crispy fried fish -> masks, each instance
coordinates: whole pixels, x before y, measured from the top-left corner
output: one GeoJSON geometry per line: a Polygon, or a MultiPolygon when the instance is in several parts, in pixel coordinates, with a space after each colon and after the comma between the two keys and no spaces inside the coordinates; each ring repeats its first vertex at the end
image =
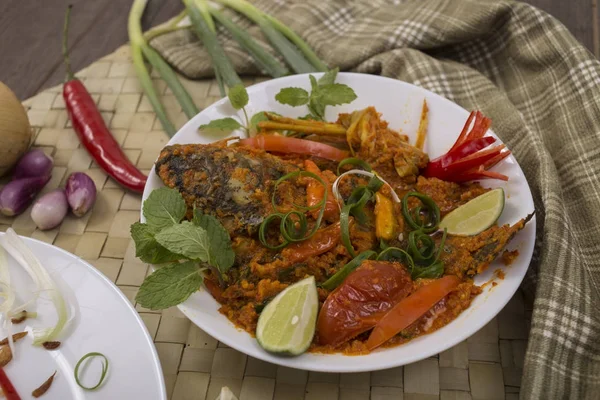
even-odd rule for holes
{"type": "Polygon", "coordinates": [[[442,252],[440,258],[444,263],[446,273],[456,275],[463,280],[466,277],[472,277],[484,271],[500,254],[507,244],[511,241],[515,234],[524,228],[526,224],[533,216],[532,214],[512,225],[494,226],[477,235],[467,237],[449,236],[442,252]]]}
{"type": "Polygon", "coordinates": [[[256,232],[263,219],[272,212],[271,200],[274,182],[287,173],[299,169],[294,165],[262,151],[241,147],[228,147],[224,141],[207,145],[195,144],[166,146],[161,152],[156,164],[156,173],[168,187],[175,188],[182,194],[188,207],[187,218],[191,217],[194,207],[218,218],[230,234],[239,233],[251,235],[256,232]]]}

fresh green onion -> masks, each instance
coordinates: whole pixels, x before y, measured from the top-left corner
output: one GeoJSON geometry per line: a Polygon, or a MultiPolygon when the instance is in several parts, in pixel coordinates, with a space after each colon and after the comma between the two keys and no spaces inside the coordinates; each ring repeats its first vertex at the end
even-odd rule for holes
{"type": "Polygon", "coordinates": [[[176,16],[162,25],[154,28],[144,33],[144,37],[147,43],[150,43],[151,40],[158,36],[178,30],[188,29],[190,25],[180,26],[177,25],[184,19],[187,14],[187,10],[184,9],[176,16]]]}
{"type": "Polygon", "coordinates": [[[142,33],[141,24],[141,20],[147,1],[148,0],[135,0],[130,11],[128,23],[128,30],[134,66],[142,87],[163,127],[167,133],[171,136],[177,131],[169,120],[165,110],[161,103],[152,83],[149,73],[144,63],[144,57],[148,60],[151,65],[157,70],[167,85],[172,91],[180,104],[187,117],[191,118],[200,112],[188,93],[180,82],[172,69],[152,47],[148,45],[142,33]]]}
{"type": "Polygon", "coordinates": [[[261,11],[245,0],[216,0],[217,2],[234,9],[253,21],[260,27],[264,34],[275,49],[281,54],[288,64],[296,73],[325,72],[329,69],[320,61],[305,42],[288,28],[272,18],[268,18],[266,14],[261,11]],[[286,32],[293,35],[290,39],[295,43],[291,43],[282,32],[286,32]],[[307,60],[306,56],[312,59],[311,61],[307,60]],[[318,61],[318,65],[313,61],[318,61]]]}
{"type": "Polygon", "coordinates": [[[376,251],[368,250],[361,253],[346,264],[337,272],[323,283],[321,286],[323,288],[330,291],[334,289],[340,285],[344,281],[348,275],[356,269],[364,260],[371,259],[375,258],[377,255],[376,251]]]}
{"type": "Polygon", "coordinates": [[[214,18],[226,28],[240,45],[243,48],[251,55],[259,67],[266,71],[269,76],[276,77],[281,77],[288,74],[289,70],[284,66],[274,57],[268,52],[245,31],[240,28],[232,21],[227,17],[216,9],[211,7],[210,12],[214,18]]]}
{"type": "Polygon", "coordinates": [[[104,381],[108,371],[109,366],[109,362],[107,358],[104,354],[97,352],[90,352],[83,356],[77,363],[75,367],[74,373],[75,381],[81,388],[85,390],[92,391],[97,389],[101,386],[104,381]],[[105,360],[102,363],[102,369],[100,377],[98,382],[95,386],[91,387],[87,387],[82,384],[80,380],[79,373],[79,369],[81,365],[85,360],[89,358],[93,358],[94,357],[101,357],[105,360]]]}
{"type": "Polygon", "coordinates": [[[437,230],[440,220],[440,211],[438,206],[430,197],[424,194],[416,192],[409,192],[402,198],[402,212],[406,221],[410,227],[417,230],[421,230],[425,233],[431,233],[437,230]],[[414,197],[420,200],[424,207],[419,206],[412,210],[409,210],[408,205],[408,201],[410,197],[414,197]]]}
{"type": "Polygon", "coordinates": [[[226,54],[224,50],[218,42],[211,16],[204,0],[183,0],[193,25],[194,30],[206,49],[212,61],[213,66],[225,85],[230,88],[236,85],[242,85],[242,82],[226,54]]]}
{"type": "Polygon", "coordinates": [[[355,165],[360,167],[364,170],[372,173],[372,169],[370,165],[366,162],[365,161],[355,157],[350,157],[341,161],[338,165],[337,170],[337,174],[341,176],[341,169],[343,166],[350,165],[355,165]]]}
{"type": "Polygon", "coordinates": [[[261,224],[259,228],[259,239],[264,246],[273,250],[280,249],[293,242],[300,242],[308,239],[316,233],[320,226],[326,206],[327,194],[327,184],[317,175],[307,171],[294,171],[283,176],[275,182],[271,201],[275,212],[269,215],[261,224]],[[308,177],[316,180],[325,188],[322,200],[313,206],[308,207],[293,203],[294,210],[284,213],[279,211],[276,201],[277,193],[277,189],[282,182],[297,177],[308,177]],[[284,239],[284,241],[277,245],[272,245],[267,242],[266,237],[266,231],[269,224],[276,219],[280,219],[280,232],[284,239]],[[319,209],[319,213],[311,231],[308,231],[308,223],[307,218],[304,212],[319,209]]]}

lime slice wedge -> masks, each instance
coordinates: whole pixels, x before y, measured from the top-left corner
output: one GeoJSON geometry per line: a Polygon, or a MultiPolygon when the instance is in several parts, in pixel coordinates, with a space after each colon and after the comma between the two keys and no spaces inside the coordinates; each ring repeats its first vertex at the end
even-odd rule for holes
{"type": "Polygon", "coordinates": [[[472,236],[478,234],[494,225],[502,213],[505,202],[505,196],[502,188],[497,188],[475,198],[454,210],[445,216],[440,223],[439,230],[447,229],[448,234],[460,236],[472,236]]]}
{"type": "Polygon", "coordinates": [[[258,343],[267,351],[280,354],[291,355],[299,355],[306,351],[310,345],[314,336],[318,309],[318,296],[315,279],[311,276],[288,287],[277,295],[263,310],[257,323],[256,336],[258,343]]]}

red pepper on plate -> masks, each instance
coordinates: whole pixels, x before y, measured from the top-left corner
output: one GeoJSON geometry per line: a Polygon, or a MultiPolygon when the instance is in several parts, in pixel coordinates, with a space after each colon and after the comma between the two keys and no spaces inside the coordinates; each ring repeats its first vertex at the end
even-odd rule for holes
{"type": "Polygon", "coordinates": [[[85,148],[99,166],[110,176],[123,186],[133,191],[141,193],[144,188],[147,178],[126,156],[106,125],[101,115],[97,109],[93,99],[81,81],[75,78],[70,68],[67,48],[67,33],[71,6],[69,6],[65,21],[63,36],[63,52],[67,74],[67,79],[63,86],[63,96],[68,113],[74,129],[85,148]]]}
{"type": "Polygon", "coordinates": [[[429,162],[424,172],[425,177],[435,177],[446,181],[461,182],[483,179],[493,179],[508,180],[507,176],[488,170],[510,154],[509,150],[503,151],[506,146],[500,145],[484,150],[488,146],[492,145],[497,140],[490,136],[484,136],[491,124],[491,120],[483,115],[480,111],[473,111],[467,120],[464,127],[455,143],[447,153],[429,162]]]}
{"type": "Polygon", "coordinates": [[[0,367],[0,387],[3,393],[7,400],[21,400],[21,399],[15,388],[10,380],[4,371],[4,369],[0,367]]]}

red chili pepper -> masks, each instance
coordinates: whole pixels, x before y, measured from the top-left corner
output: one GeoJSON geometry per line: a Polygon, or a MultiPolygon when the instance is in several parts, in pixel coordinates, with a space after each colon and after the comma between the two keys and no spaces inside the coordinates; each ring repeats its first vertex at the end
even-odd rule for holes
{"type": "Polygon", "coordinates": [[[143,192],[147,177],[140,171],[135,166],[126,156],[106,125],[92,98],[81,81],[75,78],[71,70],[67,50],[67,32],[71,6],[69,6],[65,21],[63,43],[63,52],[67,73],[67,80],[63,87],[63,96],[68,113],[74,129],[85,148],[95,161],[103,170],[120,184],[125,187],[139,193],[143,192]]]}
{"type": "Polygon", "coordinates": [[[0,366],[0,387],[6,398],[6,400],[21,400],[21,398],[10,380],[2,368],[0,366]]]}
{"type": "Polygon", "coordinates": [[[486,150],[482,150],[496,141],[493,137],[484,137],[491,124],[491,120],[483,115],[480,111],[473,111],[469,116],[458,138],[450,150],[445,154],[429,162],[423,174],[428,177],[434,177],[448,181],[461,182],[478,179],[500,179],[505,180],[509,179],[504,175],[486,171],[509,155],[510,151],[503,152],[504,145],[497,146],[486,150]]]}

